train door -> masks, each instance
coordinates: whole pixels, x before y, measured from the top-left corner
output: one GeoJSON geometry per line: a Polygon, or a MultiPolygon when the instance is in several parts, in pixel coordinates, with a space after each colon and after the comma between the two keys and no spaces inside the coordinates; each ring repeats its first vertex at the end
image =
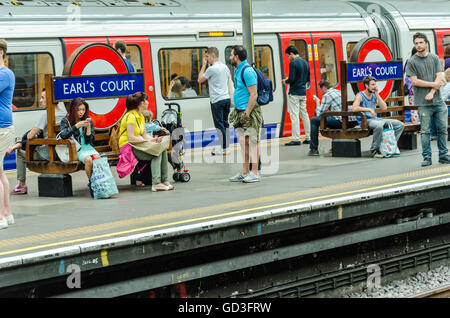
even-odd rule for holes
{"type": "MultiPolygon", "coordinates": [[[[314,61],[312,48],[313,48],[312,38],[310,33],[281,33],[280,35],[282,60],[283,64],[282,78],[287,78],[289,75],[289,64],[290,62],[286,54],[284,53],[288,46],[294,45],[298,49],[300,57],[309,63],[311,84],[307,91],[307,110],[310,118],[314,116],[315,107],[315,103],[312,96],[313,94],[317,95],[316,84],[318,80],[315,71],[314,61]]],[[[291,120],[287,110],[287,98],[285,98],[284,108],[281,121],[282,125],[279,136],[282,137],[291,136],[292,133],[291,120]]],[[[301,120],[301,134],[304,134],[303,124],[301,120]]],[[[288,91],[288,87],[286,87],[286,94],[288,91]]]]}

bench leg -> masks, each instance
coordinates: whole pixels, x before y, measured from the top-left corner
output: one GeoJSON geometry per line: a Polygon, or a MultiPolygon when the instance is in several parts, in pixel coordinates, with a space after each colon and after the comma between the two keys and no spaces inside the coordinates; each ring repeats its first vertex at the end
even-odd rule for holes
{"type": "Polygon", "coordinates": [[[70,174],[42,174],[38,176],[38,191],[40,197],[64,197],[73,196],[72,189],[72,182],[70,174]]]}
{"type": "Polygon", "coordinates": [[[413,150],[417,149],[417,136],[418,135],[413,132],[404,132],[400,137],[397,143],[398,148],[401,150],[413,150]]]}
{"type": "Polygon", "coordinates": [[[335,157],[361,157],[361,144],[359,139],[333,139],[332,142],[332,156],[335,157]]]}

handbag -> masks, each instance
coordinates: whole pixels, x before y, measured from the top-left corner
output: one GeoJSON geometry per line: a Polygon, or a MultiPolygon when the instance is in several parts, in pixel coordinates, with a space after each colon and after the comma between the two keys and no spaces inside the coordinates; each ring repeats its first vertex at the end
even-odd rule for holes
{"type": "MultiPolygon", "coordinates": [[[[55,150],[60,160],[65,163],[70,162],[69,151],[69,146],[67,145],[56,145],[55,148],[55,150]]],[[[76,151],[78,152],[81,147],[81,146],[72,135],[69,139],[71,140],[75,143],[76,147],[76,151]]],[[[62,139],[60,135],[62,133],[59,133],[56,137],[57,140],[62,139]]]]}
{"type": "Polygon", "coordinates": [[[387,158],[400,155],[400,153],[399,149],[397,145],[397,141],[395,136],[395,132],[393,128],[392,124],[388,123],[386,128],[383,130],[382,135],[382,141],[380,147],[380,151],[384,158],[387,158]]]}
{"type": "Polygon", "coordinates": [[[157,157],[158,156],[164,151],[168,149],[169,148],[170,140],[170,136],[161,136],[162,140],[158,143],[153,141],[146,141],[138,143],[130,143],[132,147],[143,152],[150,154],[157,157]]]}
{"type": "Polygon", "coordinates": [[[128,143],[119,148],[120,155],[119,156],[119,161],[116,167],[117,171],[118,174],[120,178],[123,178],[133,172],[138,162],[138,161],[132,151],[132,146],[128,143]]]}
{"type": "Polygon", "coordinates": [[[102,157],[94,160],[93,163],[91,181],[90,185],[95,199],[105,198],[109,198],[114,195],[118,194],[118,189],[116,183],[112,174],[106,157],[102,157]]]}

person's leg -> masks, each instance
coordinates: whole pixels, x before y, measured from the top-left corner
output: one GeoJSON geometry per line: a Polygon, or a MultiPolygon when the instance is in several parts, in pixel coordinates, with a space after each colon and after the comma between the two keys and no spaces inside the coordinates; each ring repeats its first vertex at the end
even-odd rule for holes
{"type": "Polygon", "coordinates": [[[311,118],[310,123],[310,149],[317,150],[318,148],[318,142],[319,144],[318,138],[320,126],[320,122],[321,118],[316,116],[316,117],[311,118]]]}
{"type": "Polygon", "coordinates": [[[92,158],[91,156],[87,156],[84,160],[85,172],[88,178],[89,182],[90,182],[92,174],[93,162],[92,158]]]}
{"type": "Polygon", "coordinates": [[[231,104],[230,99],[227,99],[223,101],[222,114],[222,120],[224,124],[224,134],[223,143],[222,145],[224,150],[228,149],[229,145],[229,138],[230,140],[229,133],[229,124],[228,119],[230,111],[230,108],[231,104]]]}
{"type": "Polygon", "coordinates": [[[213,118],[214,125],[216,129],[218,136],[219,141],[221,146],[222,146],[224,142],[225,132],[224,121],[223,123],[222,105],[220,101],[216,103],[211,103],[211,110],[213,118]]]}
{"type": "Polygon", "coordinates": [[[439,152],[439,158],[445,157],[448,153],[447,143],[448,137],[448,110],[446,105],[444,103],[433,106],[434,110],[434,116],[433,116],[436,127],[437,139],[437,144],[439,152]]]}
{"type": "Polygon", "coordinates": [[[161,175],[161,182],[165,182],[168,181],[168,157],[167,150],[161,153],[159,157],[161,157],[160,167],[161,175]]]}
{"type": "Polygon", "coordinates": [[[430,143],[430,126],[432,111],[432,107],[428,106],[419,106],[418,109],[421,127],[420,129],[420,133],[422,149],[422,155],[424,159],[428,159],[431,160],[432,155],[430,143]]]}
{"type": "Polygon", "coordinates": [[[306,141],[310,141],[310,120],[309,115],[307,111],[306,102],[306,96],[299,96],[299,106],[300,116],[302,120],[305,133],[305,139],[306,141]]]}
{"type": "Polygon", "coordinates": [[[431,117],[430,126],[430,139],[431,137],[434,141],[437,137],[437,130],[435,117],[433,117],[435,116],[431,117]]]}
{"type": "Polygon", "coordinates": [[[245,135],[241,135],[243,136],[239,136],[239,143],[241,148],[243,164],[242,169],[241,175],[247,175],[249,172],[249,152],[248,139],[249,137],[245,135]]]}
{"type": "Polygon", "coordinates": [[[10,203],[9,198],[9,183],[7,178],[3,170],[3,167],[0,167],[0,220],[7,217],[11,215],[10,203]]]}
{"type": "Polygon", "coordinates": [[[26,187],[26,173],[25,154],[26,154],[24,150],[19,149],[16,153],[16,169],[17,179],[19,182],[19,186],[22,188],[26,187]]]}
{"type": "Polygon", "coordinates": [[[379,149],[380,147],[382,136],[383,127],[385,122],[384,120],[368,120],[368,126],[373,132],[373,139],[372,144],[370,148],[371,151],[375,151],[379,149]]]}
{"type": "Polygon", "coordinates": [[[288,113],[289,113],[292,125],[291,124],[292,136],[293,141],[300,141],[300,131],[299,110],[299,101],[298,97],[300,96],[289,95],[288,98],[288,113]]]}

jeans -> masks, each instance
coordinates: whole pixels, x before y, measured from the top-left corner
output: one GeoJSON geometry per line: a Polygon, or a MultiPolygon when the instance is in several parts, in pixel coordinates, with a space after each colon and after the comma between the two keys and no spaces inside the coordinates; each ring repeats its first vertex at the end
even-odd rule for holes
{"type": "Polygon", "coordinates": [[[393,119],[377,119],[379,120],[372,119],[368,119],[368,126],[373,132],[373,139],[372,144],[370,148],[371,151],[379,149],[382,141],[382,135],[385,124],[391,124],[394,130],[396,139],[398,141],[404,129],[404,125],[401,121],[393,119]]]}
{"type": "Polygon", "coordinates": [[[299,114],[303,123],[305,134],[305,139],[310,141],[310,121],[309,116],[307,110],[306,100],[306,96],[288,95],[288,113],[289,113],[292,125],[292,138],[295,142],[300,140],[300,127],[299,114]]]}
{"type": "Polygon", "coordinates": [[[211,110],[215,127],[218,133],[219,140],[221,143],[223,149],[227,149],[229,144],[229,140],[228,133],[229,125],[228,118],[230,111],[230,99],[225,99],[219,101],[215,103],[211,103],[211,110]]]}
{"type": "Polygon", "coordinates": [[[431,121],[433,118],[436,126],[437,138],[437,144],[439,152],[439,158],[446,156],[448,152],[447,146],[448,126],[448,110],[446,105],[442,102],[431,106],[419,106],[418,108],[421,125],[420,135],[421,133],[422,154],[424,159],[431,159],[432,155],[430,141],[430,131],[431,121]]]}
{"type": "MultiPolygon", "coordinates": [[[[318,138],[320,127],[320,120],[321,118],[316,116],[316,117],[311,118],[310,124],[311,126],[311,130],[310,149],[318,150],[318,144],[319,143],[318,138]]],[[[338,120],[333,117],[327,115],[326,120],[326,127],[334,129],[338,129],[342,128],[342,122],[338,120]]]]}

